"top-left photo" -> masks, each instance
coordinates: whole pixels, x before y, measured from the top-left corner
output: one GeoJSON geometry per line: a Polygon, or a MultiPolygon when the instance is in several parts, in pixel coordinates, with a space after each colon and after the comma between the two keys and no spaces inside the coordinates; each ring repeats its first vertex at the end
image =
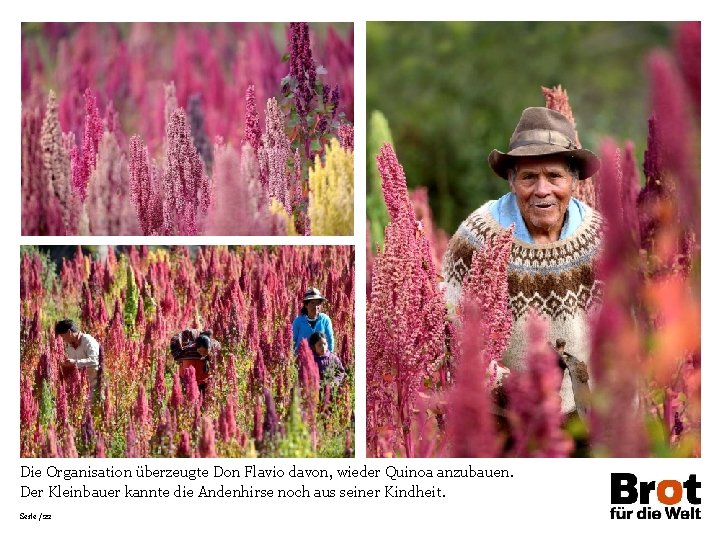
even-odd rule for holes
{"type": "Polygon", "coordinates": [[[50,23],[22,23],[21,228],[22,236],[96,235],[100,236],[293,235],[348,236],[353,234],[353,198],[354,49],[352,23],[50,23]]]}

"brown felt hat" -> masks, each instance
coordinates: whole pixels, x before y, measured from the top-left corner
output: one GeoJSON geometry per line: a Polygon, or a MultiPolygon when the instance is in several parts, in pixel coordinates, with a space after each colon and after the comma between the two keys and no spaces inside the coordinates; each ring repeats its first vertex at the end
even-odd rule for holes
{"type": "Polygon", "coordinates": [[[508,152],[504,153],[496,149],[491,152],[488,158],[490,166],[496,174],[504,179],[508,179],[508,171],[513,168],[517,158],[534,156],[555,155],[567,157],[579,169],[579,179],[585,179],[593,175],[600,167],[600,161],[594,153],[588,150],[580,148],[577,142],[574,128],[572,124],[562,113],[543,107],[530,107],[523,111],[521,118],[510,139],[508,152]]]}

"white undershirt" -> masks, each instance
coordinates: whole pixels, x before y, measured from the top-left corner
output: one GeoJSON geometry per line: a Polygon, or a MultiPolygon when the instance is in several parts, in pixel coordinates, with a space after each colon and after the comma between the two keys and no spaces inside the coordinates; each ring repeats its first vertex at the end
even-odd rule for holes
{"type": "Polygon", "coordinates": [[[68,358],[75,361],[74,365],[81,369],[87,369],[88,382],[91,390],[95,390],[97,383],[97,376],[99,365],[99,357],[100,347],[97,341],[91,335],[82,333],[77,348],[65,343],[65,351],[68,358]]]}

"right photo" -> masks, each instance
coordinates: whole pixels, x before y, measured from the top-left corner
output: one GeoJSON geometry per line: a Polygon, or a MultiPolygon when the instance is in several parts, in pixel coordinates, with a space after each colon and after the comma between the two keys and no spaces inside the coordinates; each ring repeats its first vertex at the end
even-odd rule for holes
{"type": "Polygon", "coordinates": [[[366,451],[368,457],[699,457],[701,448],[700,259],[700,153],[701,23],[697,22],[367,22],[367,336],[366,451]]]}

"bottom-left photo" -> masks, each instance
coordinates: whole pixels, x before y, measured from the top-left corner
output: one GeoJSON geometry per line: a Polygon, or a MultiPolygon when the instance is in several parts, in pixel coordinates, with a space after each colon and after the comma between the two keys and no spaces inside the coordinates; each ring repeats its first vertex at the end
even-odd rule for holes
{"type": "Polygon", "coordinates": [[[20,457],[354,457],[355,385],[354,248],[350,246],[20,246],[20,457]]]}

